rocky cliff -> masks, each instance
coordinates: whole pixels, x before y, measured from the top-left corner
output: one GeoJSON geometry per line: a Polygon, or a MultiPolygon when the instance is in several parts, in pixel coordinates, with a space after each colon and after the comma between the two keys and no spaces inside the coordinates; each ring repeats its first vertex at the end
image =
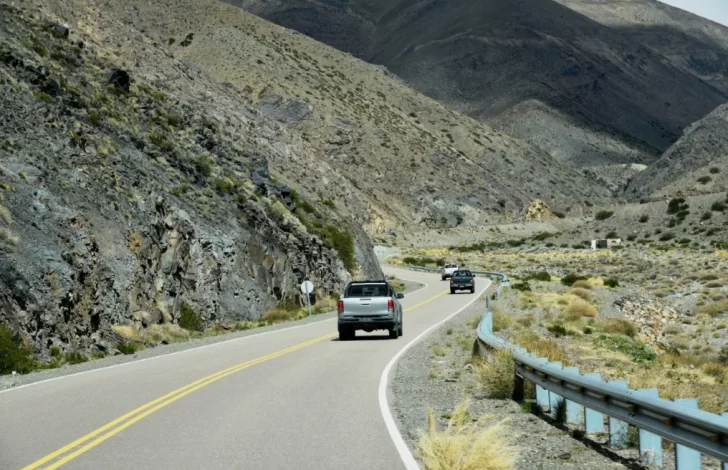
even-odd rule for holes
{"type": "Polygon", "coordinates": [[[55,344],[62,349],[106,349],[118,339],[113,328],[122,324],[137,330],[151,325],[177,323],[183,308],[194,311],[206,326],[228,319],[254,319],[283,301],[298,301],[298,283],[307,278],[315,282],[319,297],[338,292],[353,275],[377,277],[382,275],[369,240],[359,224],[310,194],[310,189],[295,182],[286,183],[270,175],[269,160],[301,157],[278,143],[279,124],[241,102],[230,88],[206,79],[141,36],[135,47],[146,49],[151,63],[133,63],[115,54],[115,44],[128,38],[117,37],[110,43],[98,42],[81,21],[71,28],[47,22],[47,16],[0,2],[0,305],[0,320],[40,354],[55,344]]]}

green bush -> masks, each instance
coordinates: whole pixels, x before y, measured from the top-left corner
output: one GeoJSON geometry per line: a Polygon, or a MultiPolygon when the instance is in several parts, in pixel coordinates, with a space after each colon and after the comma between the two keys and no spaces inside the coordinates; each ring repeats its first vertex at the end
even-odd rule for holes
{"type": "Polygon", "coordinates": [[[677,214],[681,212],[687,211],[689,207],[684,198],[675,198],[670,200],[668,204],[668,208],[667,213],[670,214],[677,214]]]}
{"type": "Polygon", "coordinates": [[[539,271],[541,272],[532,273],[525,277],[526,280],[532,280],[546,282],[550,282],[551,280],[551,275],[546,271],[539,271]]]}
{"type": "Polygon", "coordinates": [[[66,353],[64,357],[66,361],[70,364],[77,364],[82,363],[90,361],[89,360],[88,356],[80,352],[74,352],[66,353]]]}
{"type": "Polygon", "coordinates": [[[608,219],[612,217],[614,213],[613,211],[605,210],[601,210],[603,211],[599,211],[595,216],[595,219],[600,221],[608,219]]]}
{"type": "Polygon", "coordinates": [[[606,278],[603,280],[605,288],[606,287],[613,288],[615,288],[620,286],[618,280],[613,278],[606,278]]]}
{"type": "Polygon", "coordinates": [[[235,183],[228,178],[217,178],[214,182],[214,186],[218,193],[223,194],[227,194],[231,193],[235,188],[235,183]]]}
{"type": "Polygon", "coordinates": [[[538,241],[543,241],[553,236],[554,235],[548,232],[542,232],[532,237],[533,240],[538,241]]]}
{"type": "Polygon", "coordinates": [[[717,212],[722,212],[726,210],[726,204],[722,202],[719,201],[715,202],[711,205],[711,210],[717,212]]]}
{"type": "Polygon", "coordinates": [[[647,215],[642,215],[641,217],[640,215],[639,222],[642,223],[647,223],[649,220],[649,216],[647,215]]]}
{"type": "Polygon", "coordinates": [[[554,210],[553,212],[552,210],[552,214],[556,217],[560,219],[561,219],[565,218],[565,214],[563,212],[554,210]]]}
{"type": "Polygon", "coordinates": [[[716,167],[711,167],[709,170],[710,173],[712,174],[716,174],[720,173],[720,168],[716,167]]]}
{"type": "Polygon", "coordinates": [[[532,290],[530,284],[527,282],[523,282],[519,283],[514,283],[513,288],[519,291],[530,291],[532,290]]]}
{"type": "Polygon", "coordinates": [[[669,241],[675,238],[675,234],[671,232],[668,232],[663,234],[659,237],[660,242],[661,241],[669,241]]]}
{"type": "Polygon", "coordinates": [[[509,246],[514,247],[519,247],[525,244],[525,240],[521,239],[519,240],[509,240],[506,242],[509,246]]]}
{"type": "Polygon", "coordinates": [[[120,352],[125,355],[129,355],[134,354],[137,350],[137,346],[131,343],[120,343],[116,345],[116,347],[119,351],[120,352]]]}
{"type": "Polygon", "coordinates": [[[701,217],[701,221],[705,221],[711,219],[712,217],[712,213],[710,212],[705,212],[701,217]]]}
{"type": "Polygon", "coordinates": [[[37,364],[32,356],[32,352],[24,347],[16,340],[6,324],[0,323],[0,375],[5,374],[9,374],[14,371],[21,374],[30,372],[37,368],[37,364]]]}
{"type": "Polygon", "coordinates": [[[561,278],[560,282],[565,285],[571,287],[575,282],[580,281],[584,281],[588,279],[589,278],[588,276],[578,275],[571,273],[561,278]]]}
{"type": "Polygon", "coordinates": [[[341,230],[330,224],[322,228],[318,234],[322,239],[325,246],[336,251],[339,257],[349,271],[352,272],[356,269],[357,263],[355,256],[354,242],[353,238],[349,232],[341,230]]]}
{"type": "Polygon", "coordinates": [[[206,155],[201,155],[196,159],[195,164],[197,171],[206,176],[210,176],[212,172],[212,167],[215,161],[205,156],[206,155]]]}
{"type": "Polygon", "coordinates": [[[655,360],[657,356],[655,352],[642,342],[622,335],[607,335],[603,334],[595,338],[595,344],[610,350],[620,352],[628,356],[635,362],[651,362],[655,360]]]}
{"type": "Polygon", "coordinates": [[[704,176],[700,177],[696,180],[700,183],[704,185],[712,181],[712,179],[711,177],[706,175],[707,176],[704,176]]]}
{"type": "Polygon", "coordinates": [[[554,324],[547,327],[547,330],[553,334],[557,337],[567,336],[567,331],[565,327],[563,325],[559,324],[554,324]]]}
{"type": "Polygon", "coordinates": [[[607,233],[605,237],[608,239],[614,239],[619,238],[619,236],[616,231],[609,231],[611,232],[607,233]]]}
{"type": "Polygon", "coordinates": [[[202,321],[197,313],[187,303],[183,302],[180,311],[179,326],[189,331],[203,331],[204,327],[202,321]]]}

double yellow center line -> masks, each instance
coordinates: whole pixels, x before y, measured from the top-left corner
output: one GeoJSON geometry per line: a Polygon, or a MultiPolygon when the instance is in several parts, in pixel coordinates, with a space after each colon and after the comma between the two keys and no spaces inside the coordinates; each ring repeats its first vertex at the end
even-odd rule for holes
{"type": "MultiPolygon", "coordinates": [[[[337,334],[328,334],[231,367],[200,379],[181,387],[135,409],[87,434],[25,467],[21,470],[53,470],[57,469],[153,413],[198,390],[226,377],[253,366],[282,356],[320,342],[334,338],[337,334]]],[[[446,294],[447,290],[402,311],[406,312],[418,308],[446,294]]]]}

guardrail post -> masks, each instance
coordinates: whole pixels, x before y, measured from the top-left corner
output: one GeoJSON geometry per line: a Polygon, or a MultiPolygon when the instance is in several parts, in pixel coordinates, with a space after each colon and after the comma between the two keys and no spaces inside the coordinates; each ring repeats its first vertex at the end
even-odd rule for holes
{"type": "MultiPolygon", "coordinates": [[[[728,470],[728,462],[722,462],[722,470],[728,470]]],[[[728,413],[722,413],[722,415],[721,416],[728,419],[728,413]]]]}
{"type": "MultiPolygon", "coordinates": [[[[586,433],[604,433],[604,415],[597,411],[587,408],[585,410],[585,429],[586,433]]],[[[584,377],[598,379],[596,380],[601,380],[601,374],[597,373],[590,374],[584,374],[584,377]]]]}
{"type": "MultiPolygon", "coordinates": [[[[701,456],[700,452],[688,447],[676,443],[675,451],[676,470],[686,470],[701,469],[701,456]]],[[[699,408],[697,399],[689,398],[687,399],[675,399],[674,402],[688,408],[698,409],[699,408]]]]}
{"type": "MultiPolygon", "coordinates": [[[[557,394],[553,392],[549,391],[549,411],[553,418],[557,418],[557,414],[558,408],[560,404],[564,399],[564,398],[557,394]]],[[[562,362],[551,362],[550,365],[556,368],[560,369],[564,368],[562,362]]]]}
{"type": "Polygon", "coordinates": [[[514,388],[512,398],[515,402],[519,403],[523,401],[525,397],[525,379],[521,376],[519,376],[517,372],[514,372],[514,388]]]}
{"type": "MultiPolygon", "coordinates": [[[[639,431],[639,448],[640,458],[643,463],[659,466],[663,466],[662,439],[660,436],[641,429],[639,431]]],[[[659,398],[659,392],[657,388],[650,389],[646,389],[636,390],[636,393],[649,398],[659,398]]]]}
{"type": "MultiPolygon", "coordinates": [[[[584,407],[577,403],[570,400],[566,400],[566,422],[569,424],[575,424],[580,425],[584,423],[584,407]]],[[[573,373],[578,376],[580,370],[576,367],[567,367],[563,369],[565,372],[569,372],[573,373]]]]}
{"type": "MultiPolygon", "coordinates": [[[[609,436],[609,445],[613,448],[618,448],[625,447],[627,442],[629,425],[625,422],[617,419],[610,416],[608,420],[609,436]]],[[[620,388],[627,389],[628,385],[627,381],[621,380],[616,381],[608,381],[609,384],[620,388]]]]}

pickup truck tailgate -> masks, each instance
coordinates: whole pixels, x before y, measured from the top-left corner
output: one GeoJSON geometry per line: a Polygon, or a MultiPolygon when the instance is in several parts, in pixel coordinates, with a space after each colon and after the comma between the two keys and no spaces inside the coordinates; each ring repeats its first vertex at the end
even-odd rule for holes
{"type": "Polygon", "coordinates": [[[343,315],[349,317],[357,317],[361,316],[365,317],[385,315],[390,315],[388,307],[389,298],[385,297],[374,297],[370,298],[347,298],[343,299],[344,304],[343,315]]]}

